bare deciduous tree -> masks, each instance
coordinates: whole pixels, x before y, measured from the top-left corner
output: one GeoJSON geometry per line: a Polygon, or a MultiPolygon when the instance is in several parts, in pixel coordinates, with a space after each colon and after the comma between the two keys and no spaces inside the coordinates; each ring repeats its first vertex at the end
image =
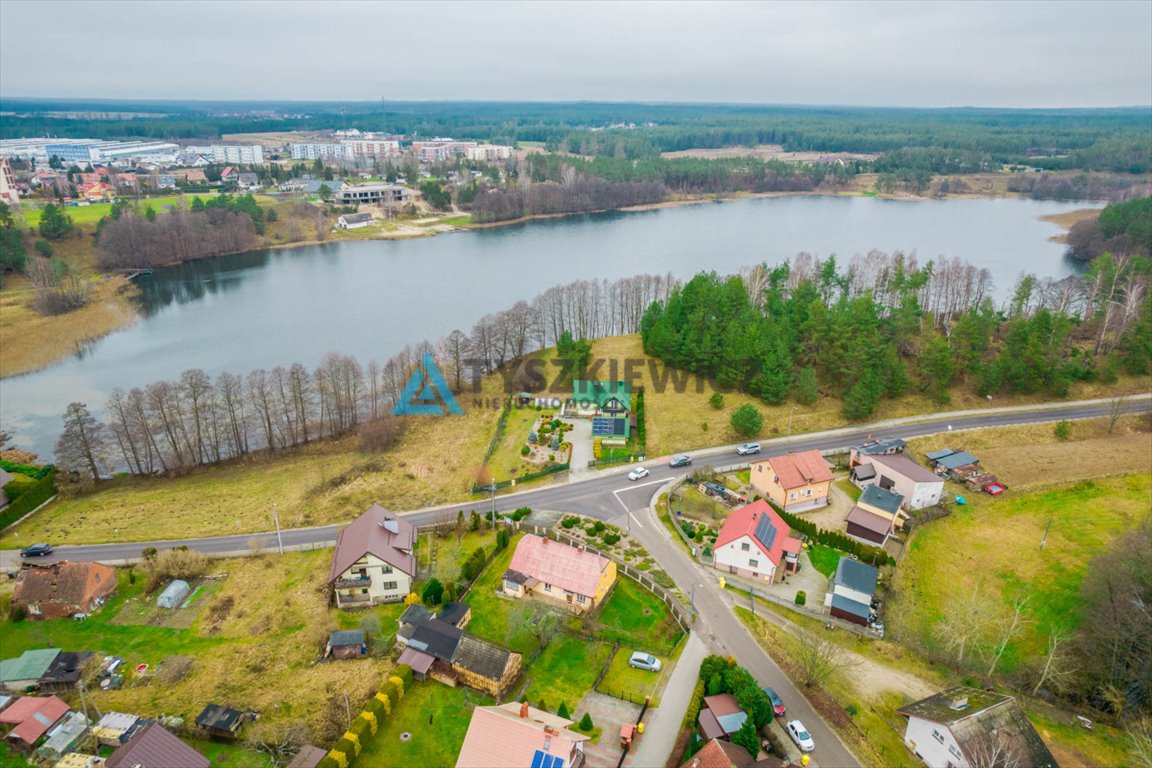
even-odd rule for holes
{"type": "Polygon", "coordinates": [[[99,481],[102,467],[106,465],[106,453],[108,446],[107,428],[93,417],[84,403],[74,402],[69,404],[64,417],[64,429],[55,446],[55,454],[59,465],[64,469],[88,478],[93,482],[99,481]]]}
{"type": "Polygon", "coordinates": [[[797,657],[803,676],[803,684],[807,687],[817,687],[822,685],[834,674],[849,668],[854,665],[851,655],[842,647],[825,635],[804,631],[798,635],[799,652],[797,657]]]}

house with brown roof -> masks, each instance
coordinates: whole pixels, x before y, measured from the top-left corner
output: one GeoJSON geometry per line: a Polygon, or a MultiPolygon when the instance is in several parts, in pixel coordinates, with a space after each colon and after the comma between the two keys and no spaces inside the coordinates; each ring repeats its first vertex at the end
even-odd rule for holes
{"type": "Polygon", "coordinates": [[[908,718],[904,739],[906,746],[931,768],[950,768],[954,766],[1027,766],[1031,768],[1058,768],[1056,761],[1013,697],[964,686],[957,686],[901,708],[898,712],[908,718]]]}
{"type": "Polygon", "coordinates": [[[509,567],[503,578],[503,593],[516,598],[531,596],[555,602],[576,613],[583,613],[599,605],[615,582],[617,570],[615,562],[585,549],[570,546],[528,533],[519,541],[509,567]]]}
{"type": "Polygon", "coordinates": [[[61,699],[55,696],[44,697],[24,696],[14,701],[0,712],[0,724],[13,726],[4,739],[10,744],[25,750],[29,749],[70,711],[69,705],[61,699]]]}
{"type": "Polygon", "coordinates": [[[412,553],[416,536],[415,527],[390,511],[375,504],[339,533],[330,571],[328,583],[334,591],[336,606],[340,608],[365,608],[377,604],[402,600],[409,592],[416,573],[416,560],[412,553]]]}
{"type": "Polygon", "coordinates": [[[751,463],[751,484],[764,497],[786,511],[795,513],[826,506],[833,476],[829,464],[817,450],[812,450],[774,457],[751,463]]]}
{"type": "Polygon", "coordinates": [[[739,730],[744,723],[748,716],[740,707],[732,693],[724,693],[705,697],[697,722],[701,732],[705,739],[728,738],[739,730]]]}
{"type": "Polygon", "coordinates": [[[11,604],[23,606],[31,619],[53,619],[94,612],[117,587],[115,569],[102,563],[61,561],[45,565],[25,563],[18,573],[11,604]]]}
{"type": "Polygon", "coordinates": [[[105,768],[210,768],[211,762],[200,753],[172,734],[156,722],[150,722],[137,729],[130,739],[109,756],[105,764],[105,768]]]}
{"type": "Polygon", "coordinates": [[[790,528],[779,515],[765,500],[761,499],[731,512],[719,533],[713,548],[716,567],[730,573],[773,583],[779,576],[799,570],[798,554],[801,548],[800,540],[792,537],[790,528]]]}
{"type": "Polygon", "coordinates": [[[743,747],[720,739],[714,738],[707,743],[694,755],[684,762],[681,768],[748,768],[754,765],[755,760],[743,747]]]}
{"type": "Polygon", "coordinates": [[[523,768],[527,766],[555,768],[581,768],[585,765],[584,744],[590,737],[569,729],[572,721],[532,707],[526,703],[509,703],[495,706],[480,706],[475,708],[460,752],[456,762],[456,768],[523,768]]]}

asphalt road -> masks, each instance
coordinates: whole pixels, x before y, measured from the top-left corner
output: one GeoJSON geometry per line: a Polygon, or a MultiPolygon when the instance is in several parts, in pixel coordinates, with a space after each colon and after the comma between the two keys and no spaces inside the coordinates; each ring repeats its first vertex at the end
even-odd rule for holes
{"type": "MultiPolygon", "coordinates": [[[[631,510],[645,508],[652,489],[699,466],[726,467],[746,463],[751,458],[762,458],[796,451],[845,449],[872,436],[909,438],[960,430],[1108,416],[1110,405],[1106,400],[1087,404],[1030,406],[977,412],[942,414],[936,417],[894,420],[870,425],[794,437],[760,441],[764,451],[757,457],[740,457],[732,446],[687,452],[693,459],[693,467],[673,470],[666,466],[666,458],[643,463],[652,473],[641,481],[628,481],[629,466],[574,474],[567,480],[521,492],[497,495],[494,501],[482,499],[405,513],[405,517],[417,526],[444,520],[454,520],[459,509],[508,512],[522,506],[575,513],[609,521],[631,510]]],[[[274,532],[217,537],[60,547],[43,560],[78,559],[118,563],[138,559],[145,547],[163,548],[182,545],[213,555],[248,554],[254,541],[270,550],[278,547],[274,532]]],[[[291,549],[306,549],[333,545],[339,526],[282,530],[283,545],[291,549]]],[[[0,550],[0,568],[16,568],[19,559],[13,550],[0,550]]],[[[1149,410],[1152,402],[1147,396],[1129,399],[1129,412],[1149,410]]],[[[962,445],[962,437],[949,442],[962,445]]]]}

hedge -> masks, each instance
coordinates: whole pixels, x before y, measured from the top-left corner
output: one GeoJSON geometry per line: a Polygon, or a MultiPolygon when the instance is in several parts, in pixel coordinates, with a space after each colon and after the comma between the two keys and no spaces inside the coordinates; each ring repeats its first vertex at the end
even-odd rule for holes
{"type": "Polygon", "coordinates": [[[703,701],[705,690],[705,680],[699,679],[696,684],[691,695],[690,702],[681,727],[683,729],[694,729],[703,701]]]}
{"type": "Polygon", "coordinates": [[[406,664],[401,664],[396,666],[394,673],[400,680],[402,684],[401,696],[410,688],[414,680],[414,673],[410,666],[406,664]]]}
{"type": "Polygon", "coordinates": [[[6,460],[0,459],[0,468],[12,473],[20,474],[36,479],[40,479],[47,475],[54,468],[53,465],[38,465],[22,464],[6,460]]]}
{"type": "Polygon", "coordinates": [[[812,522],[785,511],[774,503],[769,502],[781,517],[789,526],[817,542],[854,556],[860,561],[877,565],[895,565],[895,560],[883,549],[861,543],[842,533],[819,528],[812,522]]]}
{"type": "Polygon", "coordinates": [[[50,467],[46,475],[30,486],[0,514],[0,528],[6,527],[35,509],[54,496],[56,492],[55,482],[56,470],[50,467]]]}

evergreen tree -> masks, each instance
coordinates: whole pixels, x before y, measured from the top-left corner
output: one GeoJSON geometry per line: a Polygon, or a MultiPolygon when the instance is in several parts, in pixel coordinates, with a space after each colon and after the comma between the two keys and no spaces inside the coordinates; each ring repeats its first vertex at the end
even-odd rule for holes
{"type": "Polygon", "coordinates": [[[759,434],[763,427],[763,415],[759,410],[750,404],[744,404],[734,411],[731,417],[731,425],[734,431],[741,436],[750,437],[759,434]]]}
{"type": "Polygon", "coordinates": [[[816,402],[819,397],[815,368],[809,367],[802,368],[798,375],[796,385],[796,396],[798,401],[804,405],[810,405],[816,402]]]}
{"type": "Polygon", "coordinates": [[[949,392],[955,373],[955,365],[947,342],[943,337],[936,335],[929,341],[920,357],[920,368],[924,378],[924,387],[937,404],[946,404],[950,400],[949,392]]]}
{"type": "Polygon", "coordinates": [[[44,237],[50,240],[60,240],[66,238],[72,233],[73,225],[71,219],[65,213],[62,207],[56,204],[49,203],[42,209],[38,232],[44,237]]]}
{"type": "Polygon", "coordinates": [[[754,758],[759,754],[760,748],[759,738],[753,718],[748,716],[736,733],[731,736],[731,742],[736,745],[744,748],[754,758]]]}

